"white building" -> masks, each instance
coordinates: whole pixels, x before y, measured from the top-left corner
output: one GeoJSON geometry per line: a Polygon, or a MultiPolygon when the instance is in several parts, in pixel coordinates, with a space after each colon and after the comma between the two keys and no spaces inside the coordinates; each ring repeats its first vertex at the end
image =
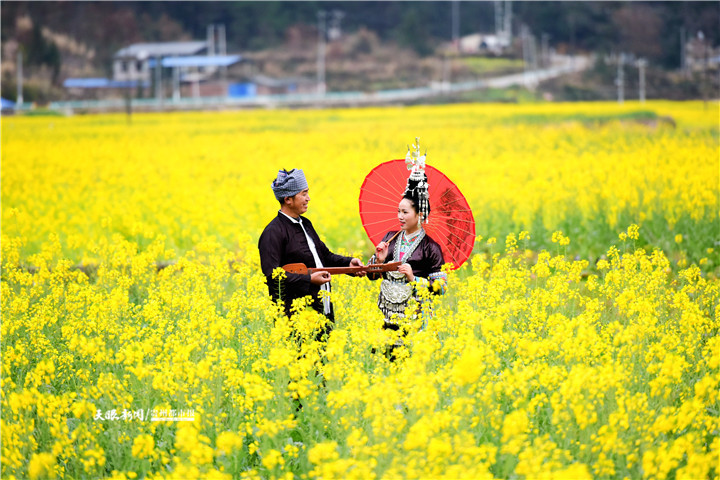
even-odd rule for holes
{"type": "Polygon", "coordinates": [[[459,48],[461,53],[491,53],[497,55],[502,54],[506,49],[510,47],[510,41],[507,35],[485,34],[477,33],[469,35],[460,38],[459,48]]]}
{"type": "Polygon", "coordinates": [[[113,60],[113,81],[138,81],[149,82],[153,75],[152,70],[159,59],[171,57],[186,57],[208,54],[208,43],[204,41],[189,41],[185,42],[139,43],[124,47],[115,54],[113,60]]]}
{"type": "Polygon", "coordinates": [[[697,36],[687,41],[685,47],[685,56],[686,68],[691,71],[702,71],[706,69],[713,69],[717,68],[720,55],[720,47],[714,49],[710,42],[702,32],[698,32],[697,36]]]}

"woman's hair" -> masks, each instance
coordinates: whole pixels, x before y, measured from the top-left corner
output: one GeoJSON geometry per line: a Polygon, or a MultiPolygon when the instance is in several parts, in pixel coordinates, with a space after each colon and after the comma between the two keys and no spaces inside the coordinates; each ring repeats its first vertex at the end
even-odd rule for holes
{"type": "Polygon", "coordinates": [[[424,214],[424,220],[427,220],[431,210],[429,199],[427,193],[427,178],[425,175],[423,180],[408,179],[407,186],[402,198],[410,200],[412,206],[416,213],[420,214],[424,214]],[[425,209],[422,208],[422,205],[426,205],[425,209]]]}

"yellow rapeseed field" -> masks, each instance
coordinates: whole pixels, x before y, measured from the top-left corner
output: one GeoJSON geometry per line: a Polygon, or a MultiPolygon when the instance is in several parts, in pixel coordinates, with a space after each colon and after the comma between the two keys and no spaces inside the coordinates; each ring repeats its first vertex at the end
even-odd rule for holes
{"type": "Polygon", "coordinates": [[[1,478],[229,479],[400,478],[584,478],[703,479],[720,477],[720,234],[719,103],[630,102],[618,104],[463,105],[331,110],[214,112],[119,115],[2,118],[2,331],[1,478]],[[257,237],[278,209],[269,185],[279,168],[303,168],[311,186],[308,216],[331,249],[367,259],[373,249],[360,224],[357,201],[362,178],[377,164],[403,155],[415,136],[428,148],[428,161],[457,183],[473,209],[477,236],[472,257],[460,270],[450,271],[447,294],[437,298],[427,329],[411,331],[393,363],[383,355],[384,346],[395,342],[375,304],[377,285],[364,279],[334,276],[335,329],[324,344],[313,340],[323,318],[300,304],[289,320],[270,299],[258,264],[257,237]],[[290,339],[291,328],[305,336],[302,346],[290,339]]]}

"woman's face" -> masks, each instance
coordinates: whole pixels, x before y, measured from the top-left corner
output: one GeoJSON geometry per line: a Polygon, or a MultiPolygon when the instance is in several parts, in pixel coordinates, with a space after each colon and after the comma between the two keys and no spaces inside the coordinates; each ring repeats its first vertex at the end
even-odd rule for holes
{"type": "Polygon", "coordinates": [[[419,228],[420,216],[415,210],[412,205],[412,202],[408,199],[404,198],[399,202],[398,213],[398,219],[402,229],[411,234],[419,228]]]}

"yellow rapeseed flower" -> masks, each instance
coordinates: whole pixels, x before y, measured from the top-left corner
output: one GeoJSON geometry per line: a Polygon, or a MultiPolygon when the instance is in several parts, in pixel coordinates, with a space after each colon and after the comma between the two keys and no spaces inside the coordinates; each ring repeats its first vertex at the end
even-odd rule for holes
{"type": "Polygon", "coordinates": [[[41,453],[33,454],[28,465],[28,474],[30,479],[32,480],[44,478],[56,478],[55,465],[56,467],[56,460],[55,456],[49,453],[43,452],[41,453]]]}
{"type": "Polygon", "coordinates": [[[153,437],[147,434],[143,434],[136,436],[133,442],[132,449],[132,455],[138,458],[142,459],[151,457],[153,453],[155,447],[155,443],[153,437]]]}

